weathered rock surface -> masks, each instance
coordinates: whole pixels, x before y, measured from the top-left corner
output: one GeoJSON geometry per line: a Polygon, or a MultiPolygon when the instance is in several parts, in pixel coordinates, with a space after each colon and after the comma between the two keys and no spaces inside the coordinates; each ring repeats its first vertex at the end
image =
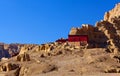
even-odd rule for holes
{"type": "Polygon", "coordinates": [[[108,47],[107,47],[111,53],[114,53],[114,56],[119,59],[120,53],[120,3],[116,5],[115,8],[105,14],[104,20],[100,22],[97,22],[96,25],[99,29],[99,30],[105,34],[108,39],[107,41],[108,45],[108,47]]]}
{"type": "Polygon", "coordinates": [[[10,56],[9,52],[4,49],[4,45],[0,45],[0,60],[2,57],[9,58],[10,56]]]}
{"type": "Polygon", "coordinates": [[[6,62],[7,63],[5,63],[1,65],[0,66],[0,72],[8,72],[12,70],[14,70],[20,67],[19,66],[18,64],[14,64],[6,62]]]}
{"type": "Polygon", "coordinates": [[[15,56],[19,53],[20,49],[20,46],[21,48],[22,44],[4,44],[4,50],[8,51],[11,57],[15,56]]]}
{"type": "Polygon", "coordinates": [[[105,73],[120,73],[120,66],[110,66],[105,69],[105,73]]]}
{"type": "Polygon", "coordinates": [[[23,54],[21,54],[17,56],[17,61],[22,61],[20,62],[26,61],[30,61],[30,57],[29,54],[25,53],[23,54]]]}
{"type": "MultiPolygon", "coordinates": [[[[102,48],[96,49],[86,49],[80,50],[79,48],[77,49],[72,50],[68,50],[68,46],[67,45],[66,49],[63,49],[60,51],[59,52],[65,51],[64,52],[64,53],[57,54],[49,56],[43,57],[40,56],[40,52],[32,52],[32,54],[30,54],[31,59],[32,60],[23,62],[17,61],[16,62],[16,57],[14,57],[8,60],[10,66],[9,67],[8,71],[4,71],[7,72],[7,76],[49,76],[47,75],[51,76],[55,75],[56,76],[64,76],[62,75],[68,76],[72,74],[73,76],[76,75],[80,76],[85,74],[89,75],[89,74],[106,73],[110,71],[108,70],[112,71],[111,70],[108,66],[116,66],[118,67],[113,67],[118,70],[120,65],[119,64],[115,59],[110,57],[110,53],[108,53],[104,50],[107,50],[102,48]],[[12,69],[10,68],[12,67],[16,67],[12,64],[20,66],[12,69]]],[[[2,62],[0,62],[4,64],[0,64],[2,66],[8,67],[8,63],[6,66],[6,63],[2,62]]],[[[35,50],[30,50],[33,51],[35,50]]],[[[63,47],[65,48],[65,46],[63,47]]],[[[22,55],[21,53],[20,55],[22,55]]]]}
{"type": "Polygon", "coordinates": [[[117,4],[116,4],[115,8],[111,10],[110,11],[105,13],[104,18],[105,21],[111,22],[113,18],[118,17],[120,16],[120,3],[119,3],[117,4]]]}
{"type": "Polygon", "coordinates": [[[8,58],[18,55],[19,52],[21,47],[24,45],[22,44],[8,44],[0,43],[0,59],[4,57],[4,58],[8,58]]]}

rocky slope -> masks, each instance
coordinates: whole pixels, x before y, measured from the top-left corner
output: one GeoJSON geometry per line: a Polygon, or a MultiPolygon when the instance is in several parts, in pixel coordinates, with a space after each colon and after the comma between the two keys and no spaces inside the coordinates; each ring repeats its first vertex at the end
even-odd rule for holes
{"type": "Polygon", "coordinates": [[[120,3],[116,5],[115,8],[105,14],[104,19],[105,20],[96,23],[96,27],[103,33],[104,33],[108,40],[107,41],[107,48],[99,48],[83,49],[79,47],[75,46],[72,46],[67,43],[60,43],[56,42],[45,44],[40,45],[30,44],[5,44],[1,43],[0,46],[0,56],[1,60],[0,65],[0,76],[4,75],[9,76],[90,76],[88,75],[95,76],[120,76],[120,44],[120,20],[120,3]],[[118,74],[113,74],[113,73],[117,73],[118,74]],[[10,59],[5,59],[8,58],[10,59]]]}
{"type": "Polygon", "coordinates": [[[117,4],[116,4],[115,8],[105,14],[104,19],[103,21],[99,22],[96,23],[96,25],[99,29],[100,31],[104,32],[104,33],[108,39],[107,43],[108,41],[108,49],[112,54],[113,52],[113,57],[120,59],[120,3],[119,3],[117,4]]]}
{"type": "MultiPolygon", "coordinates": [[[[8,76],[79,76],[94,75],[98,75],[109,73],[120,73],[120,65],[117,59],[111,58],[111,54],[106,52],[104,48],[84,49],[82,49],[73,47],[72,46],[72,51],[70,46],[68,46],[64,45],[64,47],[65,49],[56,49],[59,50],[55,53],[51,52],[47,53],[43,53],[46,55],[42,55],[40,54],[44,54],[39,51],[35,52],[37,51],[32,50],[27,52],[28,53],[19,54],[18,56],[10,58],[9,60],[3,60],[0,64],[1,73],[5,73],[8,76]]],[[[63,46],[63,45],[58,45],[60,46],[59,47],[63,46]]],[[[53,49],[52,51],[54,51],[53,49]]],[[[103,76],[105,75],[101,75],[103,76]]]]}
{"type": "Polygon", "coordinates": [[[20,50],[20,48],[25,44],[8,44],[0,43],[0,59],[4,57],[4,58],[8,58],[18,55],[18,54],[20,50]]]}

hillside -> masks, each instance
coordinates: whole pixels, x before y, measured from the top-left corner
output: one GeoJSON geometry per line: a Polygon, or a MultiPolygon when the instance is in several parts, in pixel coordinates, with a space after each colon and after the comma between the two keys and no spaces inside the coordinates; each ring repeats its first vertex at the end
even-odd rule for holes
{"type": "Polygon", "coordinates": [[[69,34],[68,39],[60,39],[56,41],[58,42],[49,43],[40,45],[34,44],[8,44],[0,43],[0,60],[1,58],[0,65],[0,76],[120,76],[120,44],[120,16],[120,3],[118,3],[113,9],[108,12],[105,13],[104,18],[102,21],[97,22],[95,26],[92,26],[88,24],[83,24],[83,27],[79,28],[73,28],[71,29],[69,34]],[[75,37],[80,38],[81,42],[77,42],[80,40],[78,39],[73,40],[73,36],[75,39],[75,37]]]}

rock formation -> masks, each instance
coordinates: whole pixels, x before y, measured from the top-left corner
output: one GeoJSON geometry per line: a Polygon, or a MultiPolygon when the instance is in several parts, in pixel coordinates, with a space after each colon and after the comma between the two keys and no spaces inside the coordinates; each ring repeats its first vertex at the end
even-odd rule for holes
{"type": "Polygon", "coordinates": [[[117,4],[116,4],[115,8],[111,10],[110,11],[105,13],[104,18],[105,21],[111,22],[113,18],[118,17],[120,16],[120,3],[119,3],[117,4]]]}
{"type": "Polygon", "coordinates": [[[0,59],[3,57],[9,58],[10,56],[9,52],[8,51],[4,49],[4,45],[0,45],[0,59]]]}
{"type": "Polygon", "coordinates": [[[109,50],[111,51],[109,52],[114,52],[114,54],[119,55],[120,47],[119,43],[120,45],[120,3],[118,3],[115,7],[115,8],[110,11],[105,13],[104,20],[101,21],[96,23],[96,26],[94,27],[90,25],[84,25],[83,23],[82,28],[72,28],[70,32],[70,35],[88,35],[89,40],[88,44],[91,45],[97,44],[98,46],[101,45],[105,46],[107,45],[109,50]]]}
{"type": "Polygon", "coordinates": [[[26,61],[30,61],[30,57],[29,54],[25,53],[23,54],[21,54],[17,56],[17,61],[22,61],[20,62],[26,61]]]}
{"type": "Polygon", "coordinates": [[[105,73],[120,73],[120,67],[116,66],[109,66],[111,67],[107,67],[105,70],[105,73]]]}
{"type": "Polygon", "coordinates": [[[105,34],[108,39],[107,41],[108,43],[108,48],[110,51],[111,52],[115,54],[113,55],[117,58],[119,58],[120,54],[120,44],[119,46],[120,42],[120,3],[118,3],[115,7],[115,8],[105,14],[104,19],[103,21],[96,23],[96,25],[99,29],[99,30],[105,34]]]}
{"type": "Polygon", "coordinates": [[[109,51],[109,52],[113,53],[113,57],[119,59],[120,59],[120,3],[119,3],[117,4],[116,4],[115,8],[111,10],[110,11],[105,13],[104,18],[103,20],[96,23],[95,27],[91,25],[87,24],[83,24],[81,28],[72,28],[69,35],[87,35],[89,40],[88,43],[90,48],[91,47],[100,47],[104,48],[102,47],[106,48],[107,47],[109,51]]]}
{"type": "Polygon", "coordinates": [[[4,49],[9,52],[9,55],[10,53],[11,57],[16,56],[19,52],[20,50],[20,46],[21,48],[22,44],[4,44],[4,49]]]}
{"type": "Polygon", "coordinates": [[[2,64],[0,67],[0,72],[6,72],[7,71],[8,72],[12,70],[14,70],[20,66],[18,64],[14,64],[6,62],[7,63],[2,64]]]}

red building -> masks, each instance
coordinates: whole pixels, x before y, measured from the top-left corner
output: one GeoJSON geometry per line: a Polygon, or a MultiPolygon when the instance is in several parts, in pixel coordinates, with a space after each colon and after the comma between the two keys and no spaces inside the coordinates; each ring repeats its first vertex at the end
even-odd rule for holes
{"type": "Polygon", "coordinates": [[[86,35],[69,35],[68,38],[68,42],[77,42],[84,41],[88,41],[88,36],[86,35]]]}
{"type": "Polygon", "coordinates": [[[78,46],[85,46],[88,42],[88,36],[86,35],[69,35],[68,38],[68,42],[73,45],[78,46]]]}
{"type": "Polygon", "coordinates": [[[68,35],[68,39],[64,39],[62,38],[57,40],[56,42],[63,42],[61,43],[67,42],[72,45],[79,46],[85,46],[88,42],[88,36],[86,35],[68,35]]]}

